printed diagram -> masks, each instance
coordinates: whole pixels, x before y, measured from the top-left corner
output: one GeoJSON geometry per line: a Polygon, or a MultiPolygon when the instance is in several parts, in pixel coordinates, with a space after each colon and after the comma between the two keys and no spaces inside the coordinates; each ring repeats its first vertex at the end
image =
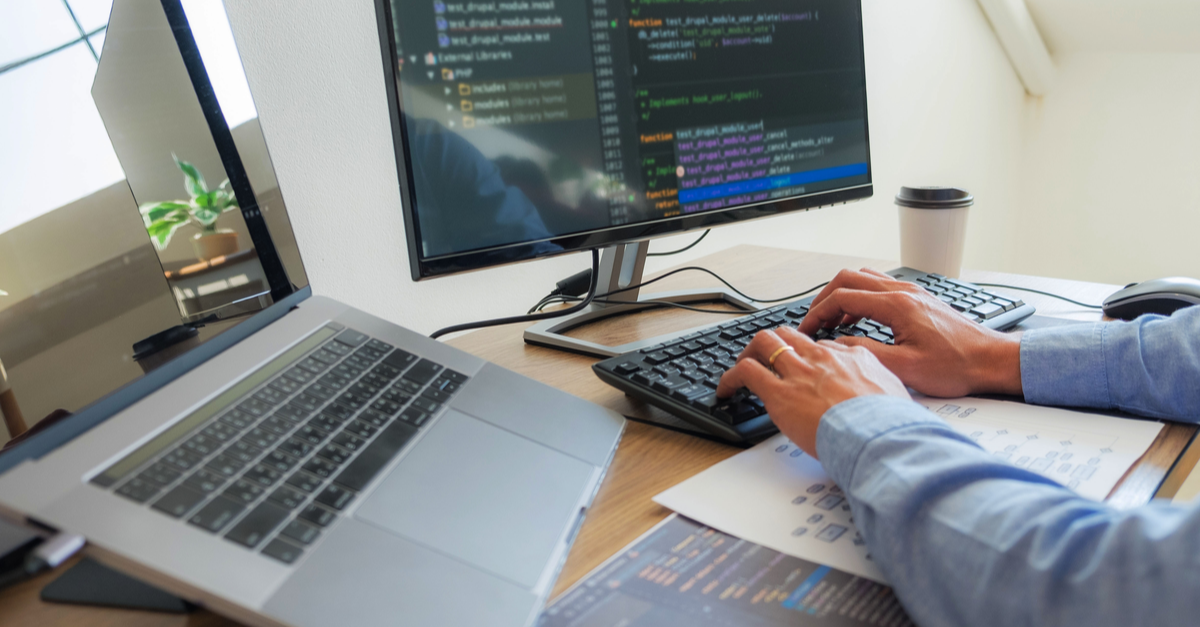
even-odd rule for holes
{"type": "Polygon", "coordinates": [[[1138,448],[1151,432],[1156,436],[1160,426],[1156,423],[1077,413],[983,399],[962,399],[951,401],[918,397],[918,402],[945,420],[957,431],[1000,459],[1053,480],[1090,498],[1102,500],[1128,468],[1150,445],[1138,448]],[[1005,404],[1037,411],[1053,411],[1065,414],[1057,420],[1041,421],[1015,414],[1005,404]]]}

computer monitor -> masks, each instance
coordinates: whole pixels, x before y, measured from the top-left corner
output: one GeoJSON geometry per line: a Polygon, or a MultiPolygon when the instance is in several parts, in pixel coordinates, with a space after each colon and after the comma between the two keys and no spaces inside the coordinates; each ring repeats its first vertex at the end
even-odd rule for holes
{"type": "MultiPolygon", "coordinates": [[[[413,280],[589,249],[606,248],[599,281],[601,293],[639,283],[648,239],[867,198],[872,194],[861,6],[856,0],[742,0],[726,2],[691,0],[377,0],[379,30],[388,89],[413,280]]],[[[526,340],[601,355],[619,354],[621,347],[599,347],[555,337],[559,330],[618,311],[598,302],[587,316],[535,330],[526,340]]],[[[637,292],[622,292],[623,311],[636,306],[637,292]]],[[[718,291],[700,295],[752,306],[718,291]]]]}

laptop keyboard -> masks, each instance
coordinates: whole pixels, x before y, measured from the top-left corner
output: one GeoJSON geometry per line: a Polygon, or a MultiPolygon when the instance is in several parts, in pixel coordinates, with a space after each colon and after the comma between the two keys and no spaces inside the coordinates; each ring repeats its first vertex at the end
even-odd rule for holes
{"type": "Polygon", "coordinates": [[[168,516],[291,565],[462,386],[469,377],[353,330],[330,325],[102,472],[91,482],[168,516]]]}

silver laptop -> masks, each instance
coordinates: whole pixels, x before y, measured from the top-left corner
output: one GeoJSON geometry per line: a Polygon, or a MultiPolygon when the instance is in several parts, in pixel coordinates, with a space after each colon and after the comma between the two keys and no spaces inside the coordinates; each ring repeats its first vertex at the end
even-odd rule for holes
{"type": "MultiPolygon", "coordinates": [[[[237,254],[166,272],[182,323],[205,323],[198,345],[189,325],[157,339],[178,356],[38,435],[0,456],[0,513],[14,520],[84,535],[93,557],[220,614],[254,625],[528,625],[536,619],[625,427],[621,416],[328,298],[314,297],[294,280],[303,268],[263,213],[283,213],[253,193],[254,168],[238,138],[245,124],[227,124],[206,79],[222,71],[207,59],[194,4],[220,7],[219,1],[117,0],[94,93],[107,124],[110,94],[138,92],[132,84],[105,92],[106,73],[144,80],[166,94],[168,79],[154,74],[175,63],[197,101],[189,105],[171,102],[172,119],[155,136],[179,129],[209,137],[236,194],[245,236],[253,242],[255,290],[225,278],[228,302],[206,301],[184,284],[187,278],[230,262],[237,254]],[[155,68],[120,69],[122,56],[155,62],[155,68]],[[176,45],[175,56],[146,53],[155,40],[176,45]]],[[[136,196],[133,132],[108,128],[136,196]]],[[[133,117],[153,126],[149,103],[133,117]]]]}

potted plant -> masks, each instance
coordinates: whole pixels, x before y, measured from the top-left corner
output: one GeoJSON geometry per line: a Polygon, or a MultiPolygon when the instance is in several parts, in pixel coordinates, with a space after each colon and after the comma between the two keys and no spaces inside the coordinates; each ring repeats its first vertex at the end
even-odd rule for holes
{"type": "Polygon", "coordinates": [[[196,224],[201,230],[193,239],[193,246],[200,260],[204,261],[238,252],[238,241],[236,232],[226,229],[217,229],[217,221],[222,213],[238,208],[236,197],[229,188],[228,178],[212,191],[208,187],[201,172],[191,164],[173,155],[176,164],[183,173],[185,188],[190,196],[190,200],[177,200],[143,204],[139,209],[150,237],[159,251],[165,250],[178,229],[188,224],[196,224]]]}

